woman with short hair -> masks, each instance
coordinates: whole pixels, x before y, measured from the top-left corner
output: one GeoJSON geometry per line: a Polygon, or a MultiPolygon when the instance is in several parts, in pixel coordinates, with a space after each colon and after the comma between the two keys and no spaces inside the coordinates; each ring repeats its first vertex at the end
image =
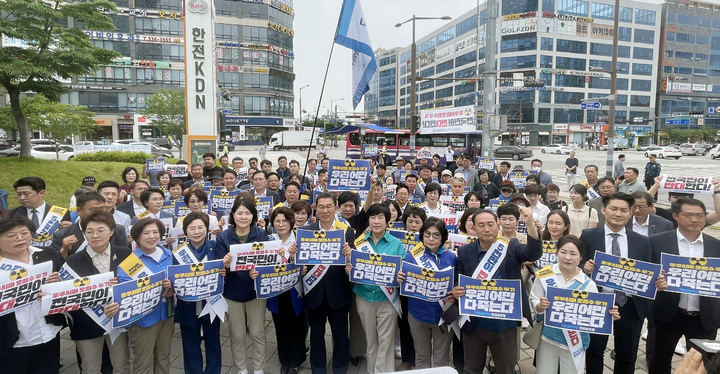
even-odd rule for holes
{"type": "Polygon", "coordinates": [[[127,197],[132,193],[132,185],[138,178],[139,174],[136,168],[132,167],[126,167],[123,171],[121,175],[124,184],[120,186],[120,190],[116,206],[127,201],[127,197]]]}
{"type": "MultiPolygon", "coordinates": [[[[208,204],[208,196],[202,188],[198,186],[192,186],[185,191],[183,198],[185,205],[191,212],[204,213],[203,208],[208,204]]],[[[209,222],[209,229],[212,234],[216,235],[220,234],[225,223],[224,217],[219,220],[218,219],[215,212],[211,212],[208,216],[209,222]]],[[[175,227],[179,229],[183,227],[184,216],[178,218],[175,227]]]]}
{"type": "Polygon", "coordinates": [[[587,198],[587,188],[581,184],[576,184],[570,187],[570,195],[571,203],[567,207],[563,209],[569,217],[572,224],[570,228],[570,234],[580,237],[584,229],[596,227],[599,224],[598,211],[586,204],[587,198]]]}
{"type": "Polygon", "coordinates": [[[309,223],[309,219],[312,214],[312,209],[310,205],[305,201],[300,200],[294,203],[291,207],[291,209],[294,213],[294,218],[295,220],[294,227],[298,228],[304,226],[309,223]]]}
{"type": "Polygon", "coordinates": [[[451,213],[450,208],[442,204],[439,199],[442,194],[442,189],[440,184],[434,182],[429,184],[425,187],[424,191],[426,198],[426,202],[419,206],[429,215],[446,215],[451,213]]]}

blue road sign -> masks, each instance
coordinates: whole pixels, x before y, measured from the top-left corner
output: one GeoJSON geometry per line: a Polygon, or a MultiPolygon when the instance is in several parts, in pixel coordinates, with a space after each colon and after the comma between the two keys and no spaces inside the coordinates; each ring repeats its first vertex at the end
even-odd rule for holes
{"type": "Polygon", "coordinates": [[[222,108],[221,113],[226,115],[231,114],[232,114],[232,110],[230,109],[223,109],[222,108]]]}
{"type": "Polygon", "coordinates": [[[666,119],[666,125],[689,125],[690,123],[690,119],[688,118],[678,118],[676,119],[666,119]]]}
{"type": "Polygon", "coordinates": [[[592,109],[600,109],[601,107],[601,103],[599,102],[589,102],[585,103],[581,103],[579,107],[583,110],[592,109]]]}

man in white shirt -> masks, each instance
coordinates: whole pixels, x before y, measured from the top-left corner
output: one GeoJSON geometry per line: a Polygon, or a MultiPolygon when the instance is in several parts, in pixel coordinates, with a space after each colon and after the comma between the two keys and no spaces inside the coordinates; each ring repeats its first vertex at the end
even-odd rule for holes
{"type": "MultiPolygon", "coordinates": [[[[653,325],[652,333],[647,337],[651,347],[651,355],[648,360],[650,373],[669,374],[674,350],[680,338],[684,336],[686,340],[693,339],[707,339],[714,340],[720,327],[720,299],[702,296],[658,291],[649,317],[653,325]]],[[[720,256],[720,241],[702,233],[705,223],[706,208],[701,201],[684,197],[678,199],[672,206],[673,217],[678,223],[678,229],[655,235],[650,238],[653,255],[653,262],[660,263],[662,253],[678,255],[692,259],[715,258],[720,256]]],[[[698,273],[695,279],[702,279],[698,273]]]]}
{"type": "Polygon", "coordinates": [[[633,217],[626,226],[626,229],[636,232],[647,237],[659,233],[673,230],[673,226],[671,222],[659,216],[650,213],[653,207],[653,198],[648,192],[638,191],[632,194],[635,202],[632,208],[633,217]]]}

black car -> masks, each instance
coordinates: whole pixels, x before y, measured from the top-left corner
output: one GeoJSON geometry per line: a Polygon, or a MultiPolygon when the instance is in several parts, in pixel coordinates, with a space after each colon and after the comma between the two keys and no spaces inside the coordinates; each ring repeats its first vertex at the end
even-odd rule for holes
{"type": "Polygon", "coordinates": [[[494,150],[494,158],[511,158],[514,160],[522,160],[533,156],[532,151],[518,146],[500,146],[494,150]]]}

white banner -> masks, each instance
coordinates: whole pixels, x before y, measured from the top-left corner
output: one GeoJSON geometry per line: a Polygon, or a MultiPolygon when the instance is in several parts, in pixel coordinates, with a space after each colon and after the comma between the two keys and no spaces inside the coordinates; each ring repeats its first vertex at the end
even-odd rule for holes
{"type": "Polygon", "coordinates": [[[109,145],[74,145],[74,151],[75,155],[86,153],[105,152],[117,151],[124,152],[138,152],[151,153],[151,146],[148,144],[113,144],[109,145]]]}
{"type": "Polygon", "coordinates": [[[474,106],[466,106],[462,107],[421,111],[420,118],[421,116],[420,133],[423,134],[452,133],[464,133],[476,130],[475,111],[474,106]]]}

